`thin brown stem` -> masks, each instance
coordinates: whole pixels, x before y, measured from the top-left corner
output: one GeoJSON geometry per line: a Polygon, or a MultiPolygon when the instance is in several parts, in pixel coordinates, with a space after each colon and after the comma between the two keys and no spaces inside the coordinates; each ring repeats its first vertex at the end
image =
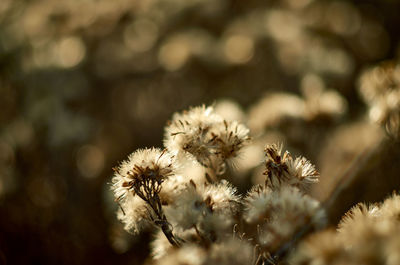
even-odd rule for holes
{"type": "Polygon", "coordinates": [[[172,245],[175,247],[180,247],[181,244],[180,243],[177,239],[172,232],[171,225],[166,219],[164,215],[164,220],[163,220],[158,224],[161,229],[166,237],[170,243],[172,245]]]}

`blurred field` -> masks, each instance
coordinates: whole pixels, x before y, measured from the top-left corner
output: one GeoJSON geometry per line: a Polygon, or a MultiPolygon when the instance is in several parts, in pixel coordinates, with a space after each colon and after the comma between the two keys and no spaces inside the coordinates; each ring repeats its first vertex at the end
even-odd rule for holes
{"type": "MultiPolygon", "coordinates": [[[[303,0],[266,1],[208,0],[38,0],[34,1],[0,0],[0,264],[143,264],[148,254],[149,234],[133,237],[125,232],[115,216],[116,207],[108,184],[113,173],[111,168],[139,147],[162,146],[163,128],[173,113],[195,105],[220,103],[225,98],[237,102],[243,118],[253,132],[256,143],[264,144],[270,140],[283,141],[293,153],[305,155],[321,170],[320,190],[312,191],[317,198],[325,199],[344,175],[351,174],[359,176],[344,189],[330,214],[332,225],[355,202],[380,200],[399,188],[399,142],[386,140],[384,131],[367,121],[367,108],[357,92],[359,74],[367,67],[387,59],[398,60],[400,53],[399,39],[400,33],[400,2],[395,0],[343,1],[303,0]],[[296,99],[275,99],[263,107],[262,98],[269,93],[287,93],[305,100],[307,116],[297,117],[296,99]],[[291,118],[276,121],[267,120],[284,112],[291,118]]],[[[249,179],[258,171],[254,165],[242,174],[249,179]]]]}

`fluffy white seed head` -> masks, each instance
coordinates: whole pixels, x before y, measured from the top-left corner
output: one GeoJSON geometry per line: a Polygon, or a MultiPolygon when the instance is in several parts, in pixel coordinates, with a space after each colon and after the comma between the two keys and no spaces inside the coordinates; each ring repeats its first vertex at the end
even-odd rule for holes
{"type": "Polygon", "coordinates": [[[200,107],[196,107],[182,113],[176,113],[174,114],[171,122],[165,128],[164,146],[173,153],[179,156],[183,154],[190,154],[199,162],[204,165],[208,165],[213,152],[214,144],[211,140],[212,138],[211,131],[216,125],[222,121],[221,117],[213,113],[213,107],[205,107],[204,105],[200,107]]]}
{"type": "Polygon", "coordinates": [[[244,203],[245,207],[243,216],[246,222],[251,223],[260,223],[269,219],[271,214],[272,201],[273,197],[273,191],[269,187],[265,186],[256,186],[251,189],[246,196],[244,203]]]}
{"type": "Polygon", "coordinates": [[[149,180],[153,181],[157,187],[169,177],[173,175],[175,168],[173,158],[167,151],[156,148],[148,148],[144,149],[140,149],[129,155],[127,160],[123,161],[115,170],[115,174],[112,180],[113,184],[112,188],[116,199],[119,200],[123,199],[128,193],[136,193],[134,187],[136,183],[140,187],[140,184],[149,180]]]}
{"type": "Polygon", "coordinates": [[[236,195],[236,189],[225,181],[221,181],[220,183],[212,184],[197,185],[192,182],[187,185],[187,189],[181,192],[177,201],[172,205],[164,209],[168,219],[176,227],[185,230],[194,228],[200,230],[213,240],[214,234],[218,232],[223,232],[232,224],[234,215],[236,214],[239,208],[239,202],[240,198],[236,195]]]}
{"type": "Polygon", "coordinates": [[[273,192],[271,196],[271,210],[270,217],[264,224],[259,235],[261,243],[273,249],[280,246],[284,242],[288,240],[306,224],[310,224],[315,227],[320,227],[325,221],[325,215],[319,206],[319,202],[304,194],[298,189],[296,187],[284,186],[283,187],[273,192]]]}
{"type": "MultiPolygon", "coordinates": [[[[139,232],[144,226],[150,223],[154,218],[154,209],[148,205],[149,200],[155,203],[161,204],[160,198],[159,194],[161,190],[163,182],[174,175],[175,168],[173,158],[168,152],[155,148],[149,149],[140,149],[129,155],[127,160],[123,161],[115,171],[115,174],[112,180],[112,189],[114,192],[115,199],[119,204],[121,209],[118,214],[119,219],[125,224],[126,230],[135,233],[139,232]]],[[[162,196],[166,201],[169,199],[167,195],[162,196]]]]}
{"type": "Polygon", "coordinates": [[[348,235],[358,227],[368,224],[371,224],[376,221],[376,218],[379,214],[379,205],[375,204],[369,205],[369,206],[363,203],[359,203],[350,209],[342,218],[338,225],[338,231],[344,238],[348,235]]]}
{"type": "Polygon", "coordinates": [[[153,218],[153,214],[151,210],[142,199],[130,193],[125,196],[123,200],[120,201],[120,208],[117,214],[118,219],[124,224],[124,229],[130,233],[137,234],[149,227],[152,226],[151,218],[153,218]]]}

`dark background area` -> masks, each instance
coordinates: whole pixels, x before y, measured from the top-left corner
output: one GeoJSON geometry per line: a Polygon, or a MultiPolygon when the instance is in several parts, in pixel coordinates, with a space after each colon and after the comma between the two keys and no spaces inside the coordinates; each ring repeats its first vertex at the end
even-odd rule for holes
{"type": "MultiPolygon", "coordinates": [[[[213,103],[220,98],[235,100],[246,111],[267,92],[284,91],[300,95],[299,85],[304,74],[312,73],[320,77],[326,85],[342,94],[348,102],[348,110],[342,124],[358,119],[367,110],[356,92],[357,79],[362,69],[383,60],[396,58],[399,53],[400,1],[331,1],[293,0],[279,1],[195,0],[120,0],[112,1],[0,0],[0,264],[142,264],[148,255],[149,234],[134,236],[125,233],[115,215],[116,207],[108,184],[113,173],[112,168],[138,147],[162,146],[163,127],[174,112],[196,105],[213,103]]],[[[310,150],[297,147],[306,157],[315,158],[310,150]]],[[[361,194],[350,198],[347,204],[352,205],[358,198],[369,199],[361,194]]],[[[386,196],[380,193],[375,199],[386,196]]],[[[344,213],[339,211],[334,218],[344,213]]]]}

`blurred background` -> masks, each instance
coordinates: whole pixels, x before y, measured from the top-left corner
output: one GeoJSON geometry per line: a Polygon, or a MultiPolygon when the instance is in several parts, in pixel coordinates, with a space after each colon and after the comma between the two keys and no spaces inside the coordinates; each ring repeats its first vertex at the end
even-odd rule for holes
{"type": "Polygon", "coordinates": [[[205,103],[214,104],[222,115],[242,120],[252,129],[255,145],[248,152],[253,163],[240,165],[238,176],[257,184],[263,145],[270,141],[282,141],[291,152],[304,155],[316,165],[322,175],[320,188],[312,193],[323,201],[346,174],[361,175],[343,189],[343,195],[331,215],[332,225],[352,205],[359,201],[378,201],[399,187],[399,142],[386,140],[385,131],[369,122],[367,106],[358,92],[360,74],[368,67],[387,59],[394,60],[399,57],[400,19],[400,2],[395,0],[338,1],[310,0],[112,0],[0,0],[0,264],[142,264],[148,256],[150,235],[133,236],[124,231],[115,215],[116,207],[109,186],[114,167],[136,148],[156,146],[162,147],[163,127],[174,112],[205,103]]]}

